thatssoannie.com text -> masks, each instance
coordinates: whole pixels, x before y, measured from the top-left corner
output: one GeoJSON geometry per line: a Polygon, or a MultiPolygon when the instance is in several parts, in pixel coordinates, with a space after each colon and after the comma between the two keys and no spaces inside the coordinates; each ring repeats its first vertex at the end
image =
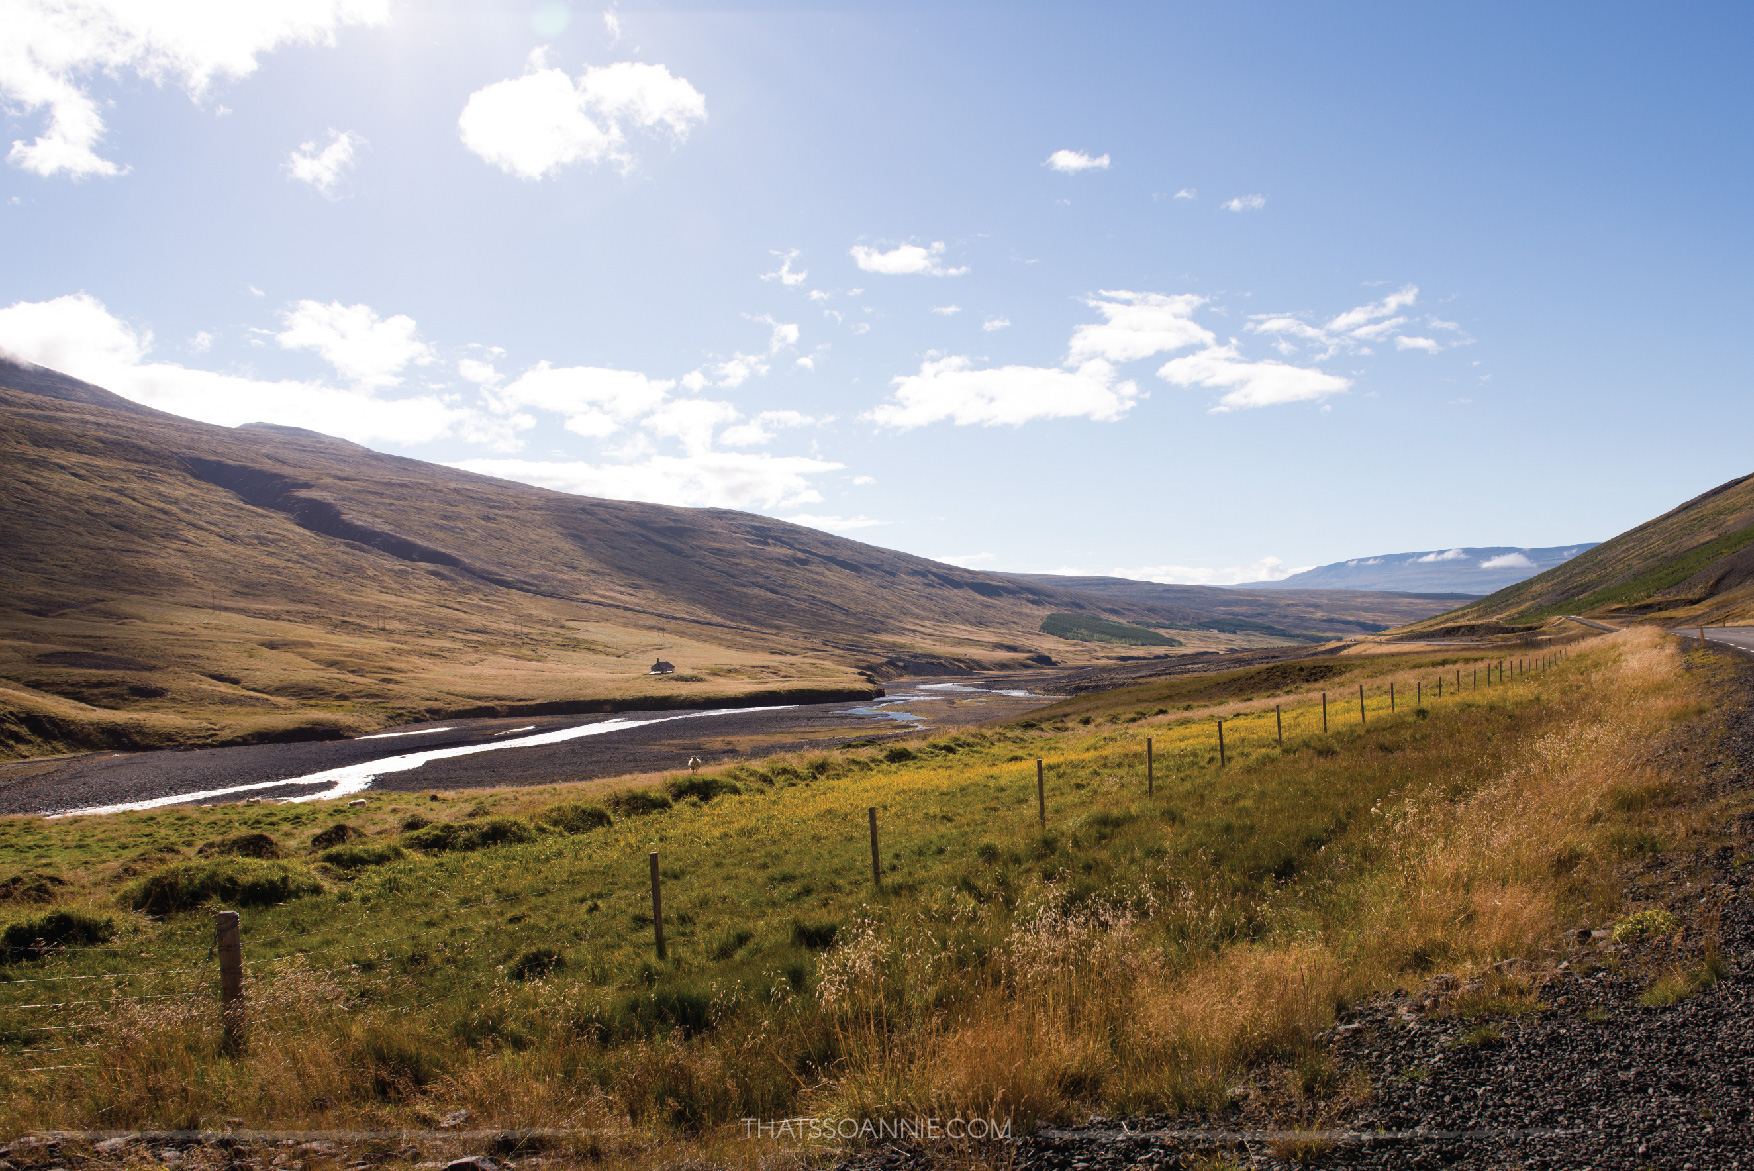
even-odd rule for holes
{"type": "Polygon", "coordinates": [[[1011,1120],[949,1118],[869,1119],[804,1117],[777,1119],[742,1118],[747,1138],[761,1137],[802,1141],[913,1141],[1010,1139],[1011,1120]]]}

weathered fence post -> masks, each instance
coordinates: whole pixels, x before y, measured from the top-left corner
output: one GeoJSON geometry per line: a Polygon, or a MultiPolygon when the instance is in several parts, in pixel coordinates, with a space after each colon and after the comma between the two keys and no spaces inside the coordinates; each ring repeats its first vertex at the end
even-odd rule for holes
{"type": "Polygon", "coordinates": [[[1328,731],[1328,722],[1326,696],[1325,691],[1321,693],[1322,717],[1323,732],[1325,735],[1328,731]]]}
{"type": "Polygon", "coordinates": [[[243,995],[243,970],[240,917],[237,911],[219,911],[216,916],[216,950],[220,969],[223,1046],[226,1053],[233,1055],[242,1053],[247,1045],[247,1010],[243,995]]]}
{"type": "Polygon", "coordinates": [[[1442,697],[1442,679],[1441,674],[1437,677],[1436,684],[1437,682],[1437,691],[1436,698],[1441,699],[1442,697]]]}
{"type": "Polygon", "coordinates": [[[1422,679],[1416,683],[1416,707],[1422,706],[1423,702],[1422,695],[1422,679]]]}
{"type": "Polygon", "coordinates": [[[1038,807],[1040,824],[1044,830],[1046,825],[1045,808],[1045,789],[1044,766],[1041,758],[1037,758],[1038,807]]]}
{"type": "Polygon", "coordinates": [[[1395,694],[1393,680],[1389,684],[1389,692],[1391,715],[1395,710],[1395,694]]]}
{"type": "Polygon", "coordinates": [[[649,852],[649,859],[652,905],[652,910],[657,958],[662,961],[667,958],[663,927],[659,865],[659,854],[656,850],[649,852]]]}
{"type": "Polygon", "coordinates": [[[1281,708],[1278,703],[1275,706],[1277,742],[1281,748],[1283,744],[1283,733],[1281,708]]]}
{"type": "Polygon", "coordinates": [[[1150,797],[1154,791],[1154,773],[1153,740],[1149,736],[1146,740],[1147,772],[1147,793],[1150,797]]]}
{"type": "Polygon", "coordinates": [[[1223,721],[1218,719],[1217,724],[1218,742],[1221,768],[1227,763],[1223,730],[1223,721]]]}
{"type": "Polygon", "coordinates": [[[879,851],[877,816],[877,807],[868,807],[869,827],[872,871],[874,887],[881,888],[880,856],[879,851]]]}
{"type": "Polygon", "coordinates": [[[1358,689],[1361,721],[1361,725],[1367,724],[1365,705],[1364,685],[1360,683],[1358,689]]]}

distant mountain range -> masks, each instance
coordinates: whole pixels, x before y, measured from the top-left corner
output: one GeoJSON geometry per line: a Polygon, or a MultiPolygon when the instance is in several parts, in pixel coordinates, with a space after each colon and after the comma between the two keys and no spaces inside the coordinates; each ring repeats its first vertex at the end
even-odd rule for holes
{"type": "Polygon", "coordinates": [[[1420,593],[1490,594],[1562,564],[1595,547],[1600,542],[1583,542],[1575,544],[1548,548],[1468,547],[1387,554],[1322,565],[1275,581],[1247,582],[1237,588],[1266,589],[1375,590],[1420,593]]]}

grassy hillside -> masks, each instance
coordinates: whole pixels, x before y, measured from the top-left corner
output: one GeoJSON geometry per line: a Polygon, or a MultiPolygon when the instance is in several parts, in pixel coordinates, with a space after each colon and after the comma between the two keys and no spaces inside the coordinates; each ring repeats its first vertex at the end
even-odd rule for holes
{"type": "Polygon", "coordinates": [[[770,1158],[744,1138],[741,1118],[993,1116],[1016,1123],[1222,1103],[1229,1088],[1281,1062],[1319,1080],[1313,1039],[1341,1003],[1439,971],[1478,977],[1468,1013],[1530,1012],[1529,979],[1500,960],[1549,957],[1558,932],[1617,918],[1618,867],[1702,828],[1686,755],[1653,753],[1665,734],[1698,741],[1709,672],[1682,672],[1675,644],[1639,631],[1596,640],[1507,682],[1408,705],[1407,694],[1475,663],[1425,654],[1354,659],[1344,684],[1366,684],[1368,724],[1337,707],[1324,734],[1315,695],[1293,675],[1244,682],[1249,696],[1169,707],[1155,691],[1081,697],[1082,708],[945,738],[732,768],[636,796],[603,784],[430,799],[383,794],[356,810],[318,804],[182,809],[67,821],[0,819],[4,980],[0,980],[0,1128],[179,1128],[232,1117],[248,1128],[419,1129],[464,1109],[471,1128],[561,1128],[545,1141],[616,1163],[770,1158]],[[241,905],[253,1032],[246,1054],[221,1057],[209,908],[241,905]],[[669,952],[653,955],[647,851],[659,851],[669,952]],[[878,808],[883,887],[871,886],[866,807],[878,808]],[[1046,824],[1037,822],[1034,758],[1046,762],[1046,824]],[[1155,740],[1154,792],[1145,792],[1144,737],[1155,740]],[[1213,716],[1224,718],[1229,764],[1218,761],[1213,716]],[[1281,742],[1269,697],[1284,710],[1281,742]]]}
{"type": "MultiPolygon", "coordinates": [[[[1061,611],[1118,621],[1171,620],[1181,611],[1063,591],[941,564],[746,513],[587,499],[386,455],[313,433],[278,427],[221,428],[165,415],[48,371],[0,364],[0,414],[0,696],[0,753],[18,755],[101,747],[154,747],[341,734],[435,716],[703,704],[732,696],[868,694],[877,680],[918,673],[1029,666],[1030,655],[1102,657],[1099,644],[1070,644],[1039,632],[1044,615],[1061,611]],[[646,674],[658,656],[678,665],[674,677],[646,674]]],[[[1274,641],[1272,634],[1205,632],[1198,648],[1274,641]]]]}
{"type": "Polygon", "coordinates": [[[1719,624],[1754,619],[1754,500],[1754,475],[1728,482],[1577,556],[1569,562],[1452,612],[1413,626],[1415,633],[1450,626],[1527,626],[1564,614],[1658,622],[1719,624]]]}

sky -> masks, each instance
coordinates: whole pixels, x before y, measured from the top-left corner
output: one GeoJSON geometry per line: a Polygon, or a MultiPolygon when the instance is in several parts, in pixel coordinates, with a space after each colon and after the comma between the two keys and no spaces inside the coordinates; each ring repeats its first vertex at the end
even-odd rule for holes
{"type": "Polygon", "coordinates": [[[391,452],[580,494],[752,511],[973,568],[1226,584],[1384,552],[1599,541],[1748,471],[1751,415],[1753,9],[1737,4],[619,4],[337,0],[1,0],[0,349],[193,419],[303,426],[391,452]]]}

